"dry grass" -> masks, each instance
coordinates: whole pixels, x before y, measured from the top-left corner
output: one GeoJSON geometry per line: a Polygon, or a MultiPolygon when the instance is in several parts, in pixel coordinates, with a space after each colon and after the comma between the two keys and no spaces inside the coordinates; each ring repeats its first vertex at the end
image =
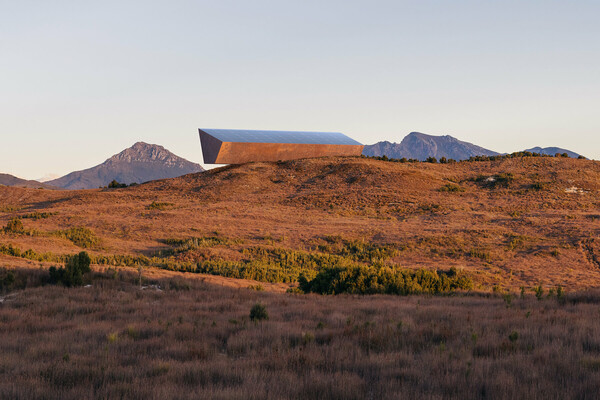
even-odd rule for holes
{"type": "Polygon", "coordinates": [[[260,291],[222,287],[180,277],[152,278],[143,291],[136,285],[136,274],[121,271],[116,278],[110,273],[96,274],[91,287],[71,289],[48,286],[14,292],[0,304],[0,398],[79,399],[83,398],[180,399],[204,398],[275,399],[376,399],[419,398],[502,399],[595,398],[600,389],[600,344],[599,293],[567,295],[564,305],[555,298],[536,299],[529,293],[525,299],[479,296],[456,297],[326,296],[281,294],[260,291]],[[258,302],[265,306],[270,319],[254,323],[249,318],[251,308],[258,302]]]}
{"type": "MultiPolygon", "coordinates": [[[[292,250],[310,251],[325,237],[341,236],[347,240],[393,246],[399,250],[390,261],[408,268],[447,269],[454,266],[471,273],[482,291],[497,285],[515,291],[522,287],[562,285],[574,291],[598,286],[600,282],[599,226],[597,222],[600,184],[600,162],[557,158],[524,158],[487,162],[470,162],[450,164],[410,163],[404,164],[356,158],[325,158],[273,163],[254,163],[222,168],[203,173],[116,190],[55,191],[0,187],[0,228],[15,216],[44,212],[49,218],[23,219],[25,230],[39,232],[38,236],[1,232],[0,242],[43,253],[72,254],[81,249],[68,240],[43,234],[81,227],[89,229],[102,243],[93,254],[152,255],[169,248],[163,240],[172,238],[183,239],[221,235],[245,246],[272,246],[292,250]],[[493,185],[485,180],[491,177],[502,184],[493,185]],[[439,191],[445,187],[460,187],[460,190],[439,191]],[[153,204],[170,204],[166,207],[148,207],[153,204]]],[[[239,261],[241,246],[229,244],[180,255],[188,262],[198,262],[206,258],[239,261]]]]}
{"type": "Polygon", "coordinates": [[[439,297],[415,296],[321,296],[284,293],[290,285],[175,272],[154,268],[144,269],[141,290],[136,269],[95,265],[90,287],[42,286],[53,263],[0,255],[0,266],[14,270],[13,277],[0,267],[2,286],[0,297],[0,398],[31,399],[132,398],[348,399],[445,398],[470,399],[594,399],[600,391],[600,240],[599,211],[600,163],[586,160],[535,158],[449,164],[404,164],[362,159],[342,158],[247,164],[116,190],[55,191],[0,187],[0,229],[19,216],[24,228],[0,232],[0,245],[31,249],[44,260],[56,262],[78,251],[92,239],[90,254],[111,264],[132,263],[158,255],[170,263],[230,262],[233,266],[260,257],[270,264],[346,258],[353,262],[448,270],[452,266],[473,276],[480,294],[439,297]],[[252,323],[250,309],[260,302],[270,318],[252,323]],[[567,297],[548,296],[548,288],[567,287],[567,297]],[[524,286],[525,298],[507,292],[517,293],[524,286]],[[72,238],[52,232],[73,232],[72,238]],[[534,297],[535,286],[542,299],[534,297]]]}

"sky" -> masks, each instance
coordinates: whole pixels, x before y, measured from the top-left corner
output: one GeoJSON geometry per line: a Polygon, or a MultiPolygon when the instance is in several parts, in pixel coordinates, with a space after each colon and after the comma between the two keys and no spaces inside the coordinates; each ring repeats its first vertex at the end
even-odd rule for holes
{"type": "Polygon", "coordinates": [[[358,1],[354,0],[152,1],[60,1],[0,0],[0,170],[29,180],[91,167],[139,141],[158,144],[191,161],[201,163],[202,157],[197,128],[256,129],[342,132],[367,145],[384,140],[399,142],[411,131],[453,136],[499,152],[513,152],[537,146],[559,146],[600,160],[600,1],[476,0],[358,1]]]}

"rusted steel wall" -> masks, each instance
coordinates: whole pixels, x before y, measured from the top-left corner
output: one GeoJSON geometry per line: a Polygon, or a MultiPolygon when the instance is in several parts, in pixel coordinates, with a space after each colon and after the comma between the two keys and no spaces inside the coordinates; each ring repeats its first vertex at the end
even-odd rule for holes
{"type": "MultiPolygon", "coordinates": [[[[212,163],[219,164],[236,164],[255,161],[270,161],[289,160],[303,158],[334,156],[361,156],[364,145],[342,145],[320,144],[295,144],[273,143],[252,143],[230,142],[223,142],[214,158],[212,154],[208,154],[208,160],[216,160],[212,163]]],[[[207,153],[203,156],[207,164],[207,153]]]]}

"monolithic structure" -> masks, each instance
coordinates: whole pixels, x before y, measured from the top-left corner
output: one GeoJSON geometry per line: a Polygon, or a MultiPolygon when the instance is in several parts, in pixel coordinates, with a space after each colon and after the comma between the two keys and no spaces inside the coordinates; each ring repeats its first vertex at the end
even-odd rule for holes
{"type": "Polygon", "coordinates": [[[237,164],[254,161],[275,161],[314,157],[335,156],[361,156],[363,149],[363,145],[341,133],[333,132],[304,132],[282,131],[235,130],[217,129],[199,129],[202,151],[205,164],[237,164]]]}

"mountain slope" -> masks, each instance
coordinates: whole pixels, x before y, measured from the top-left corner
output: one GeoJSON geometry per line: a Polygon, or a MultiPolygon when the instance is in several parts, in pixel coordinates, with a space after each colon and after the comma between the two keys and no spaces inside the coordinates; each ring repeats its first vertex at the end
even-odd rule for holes
{"type": "Polygon", "coordinates": [[[49,184],[67,189],[87,189],[96,188],[108,185],[113,179],[125,184],[140,183],[158,179],[172,178],[191,173],[200,172],[204,169],[198,164],[193,163],[175,155],[161,146],[142,142],[138,142],[131,147],[113,156],[100,165],[85,170],[73,172],[63,177],[47,182],[49,184]]]}
{"type": "Polygon", "coordinates": [[[548,147],[544,148],[540,147],[535,147],[530,149],[524,150],[528,152],[535,153],[549,155],[553,156],[557,154],[562,154],[566,153],[569,157],[573,158],[577,158],[580,157],[580,154],[564,149],[557,147],[548,147]]]}
{"type": "Polygon", "coordinates": [[[7,174],[0,174],[0,185],[5,186],[10,186],[30,188],[58,189],[56,187],[36,181],[32,180],[26,180],[7,174]]]}
{"type": "Polygon", "coordinates": [[[470,143],[461,141],[451,136],[438,136],[428,135],[417,132],[412,132],[403,139],[401,143],[379,142],[373,145],[366,145],[362,154],[369,156],[386,156],[390,158],[402,158],[424,160],[430,157],[440,158],[445,156],[447,159],[464,160],[473,156],[484,155],[498,155],[499,153],[480,147],[470,143]]]}

